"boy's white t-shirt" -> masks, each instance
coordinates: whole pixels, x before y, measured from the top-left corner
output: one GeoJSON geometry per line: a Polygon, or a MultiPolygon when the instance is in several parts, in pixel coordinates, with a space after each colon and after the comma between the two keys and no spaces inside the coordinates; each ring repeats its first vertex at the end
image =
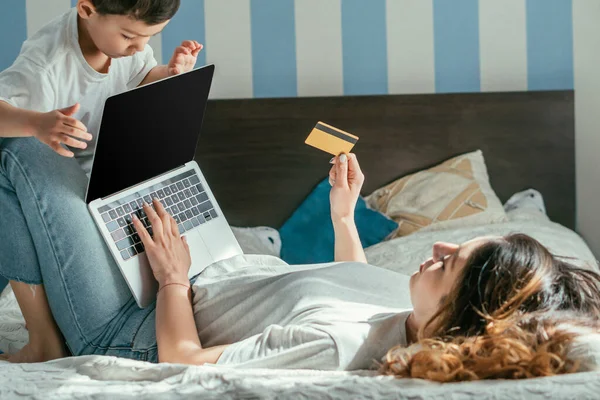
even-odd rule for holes
{"type": "Polygon", "coordinates": [[[113,59],[108,74],[102,74],[93,69],[85,60],[78,41],[77,9],[72,8],[43,27],[23,44],[20,54],[12,66],[0,73],[0,101],[4,101],[16,107],[41,112],[47,112],[68,107],[79,102],[82,108],[73,116],[81,121],[93,136],[86,149],[70,148],[89,178],[94,153],[98,137],[104,103],[108,97],[138,86],[146,76],[157,64],[150,46],[130,57],[113,59]]]}
{"type": "Polygon", "coordinates": [[[199,275],[193,286],[194,292],[193,308],[201,344],[205,347],[230,344],[219,358],[218,364],[249,368],[290,368],[332,370],[346,370],[369,369],[382,359],[390,348],[397,345],[407,346],[405,323],[411,311],[409,284],[410,277],[377,267],[355,262],[291,266],[271,256],[272,262],[265,262],[266,256],[255,257],[246,255],[214,264],[199,275]]]}

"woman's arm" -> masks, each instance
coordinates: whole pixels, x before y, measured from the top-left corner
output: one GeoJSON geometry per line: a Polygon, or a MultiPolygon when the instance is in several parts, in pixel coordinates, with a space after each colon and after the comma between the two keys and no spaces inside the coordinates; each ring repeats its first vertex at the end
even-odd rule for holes
{"type": "Polygon", "coordinates": [[[367,262],[354,220],[354,212],[360,191],[364,180],[364,176],[361,170],[356,157],[354,154],[343,154],[335,158],[335,163],[330,172],[330,183],[332,187],[330,195],[331,209],[331,216],[334,228],[335,238],[335,261],[348,261],[367,262]]]}
{"type": "Polygon", "coordinates": [[[366,257],[362,247],[357,229],[353,218],[351,219],[340,219],[333,222],[335,237],[335,261],[354,261],[367,263],[366,257]]]}
{"type": "Polygon", "coordinates": [[[165,211],[161,203],[156,199],[152,199],[155,210],[144,203],[144,209],[153,228],[154,234],[152,238],[136,216],[134,216],[133,223],[144,245],[154,275],[159,284],[156,312],[156,329],[159,358],[159,362],[164,362],[201,365],[207,363],[216,363],[227,345],[203,348],[196,329],[191,300],[191,288],[188,278],[188,273],[191,263],[189,248],[184,237],[180,237],[176,221],[165,211]]]}
{"type": "Polygon", "coordinates": [[[191,302],[191,288],[178,284],[163,284],[157,298],[156,319],[156,328],[159,357],[159,362],[177,363],[199,365],[206,363],[215,363],[228,345],[216,346],[204,349],[201,344],[196,329],[191,302]]]}

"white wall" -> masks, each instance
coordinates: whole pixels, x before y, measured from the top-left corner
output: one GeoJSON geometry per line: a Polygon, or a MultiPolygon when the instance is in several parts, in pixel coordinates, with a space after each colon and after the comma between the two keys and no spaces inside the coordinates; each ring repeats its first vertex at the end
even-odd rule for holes
{"type": "Polygon", "coordinates": [[[596,256],[600,256],[600,190],[600,0],[573,0],[574,33],[574,63],[575,79],[576,153],[577,217],[578,231],[584,238],[596,256]]]}

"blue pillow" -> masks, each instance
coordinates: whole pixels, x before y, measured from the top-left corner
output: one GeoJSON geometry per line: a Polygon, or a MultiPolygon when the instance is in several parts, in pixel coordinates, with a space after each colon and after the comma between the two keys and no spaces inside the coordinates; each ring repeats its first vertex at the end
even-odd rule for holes
{"type": "MultiPolygon", "coordinates": [[[[334,261],[334,234],[330,211],[330,193],[331,187],[327,178],[320,183],[316,187],[283,225],[280,229],[280,235],[282,243],[281,258],[289,264],[304,264],[329,262],[334,261]]],[[[379,212],[367,208],[364,198],[359,197],[355,211],[355,222],[363,248],[379,243],[398,228],[398,224],[379,212]]]]}
{"type": "Polygon", "coordinates": [[[2,276],[0,276],[0,294],[8,284],[9,283],[7,279],[2,276]]]}

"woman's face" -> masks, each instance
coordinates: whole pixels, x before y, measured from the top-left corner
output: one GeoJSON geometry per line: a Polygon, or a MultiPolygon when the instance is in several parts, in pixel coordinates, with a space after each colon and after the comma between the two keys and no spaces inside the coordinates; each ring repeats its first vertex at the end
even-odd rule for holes
{"type": "Polygon", "coordinates": [[[414,318],[419,325],[427,322],[437,311],[445,296],[449,294],[472,252],[480,246],[489,241],[491,237],[482,237],[471,240],[460,245],[450,243],[438,242],[433,245],[432,256],[420,265],[420,269],[412,275],[410,281],[410,292],[414,318]]]}

